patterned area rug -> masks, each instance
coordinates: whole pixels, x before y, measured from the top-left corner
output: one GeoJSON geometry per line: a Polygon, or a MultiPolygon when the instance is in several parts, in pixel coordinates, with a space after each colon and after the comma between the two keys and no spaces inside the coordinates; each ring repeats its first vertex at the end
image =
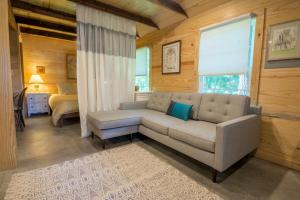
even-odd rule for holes
{"type": "Polygon", "coordinates": [[[136,144],[131,144],[120,147],[111,149],[70,161],[65,162],[47,167],[13,175],[6,194],[5,200],[118,200],[129,199],[148,200],[187,199],[191,199],[212,200],[221,198],[187,176],[169,164],[163,161],[153,154],[136,144]]]}

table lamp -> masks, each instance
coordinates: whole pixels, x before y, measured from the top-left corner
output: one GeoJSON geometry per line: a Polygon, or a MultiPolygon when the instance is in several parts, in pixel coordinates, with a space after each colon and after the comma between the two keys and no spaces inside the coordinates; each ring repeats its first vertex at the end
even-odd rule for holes
{"type": "Polygon", "coordinates": [[[31,84],[36,84],[34,86],[36,90],[37,93],[39,90],[39,84],[42,83],[43,83],[43,81],[40,75],[31,75],[29,82],[31,84]]]}

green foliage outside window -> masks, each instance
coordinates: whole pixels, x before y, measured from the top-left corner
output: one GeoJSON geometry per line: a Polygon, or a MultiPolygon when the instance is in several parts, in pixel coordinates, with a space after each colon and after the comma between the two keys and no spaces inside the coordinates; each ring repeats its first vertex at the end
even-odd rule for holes
{"type": "Polygon", "coordinates": [[[200,76],[200,80],[202,88],[201,87],[201,92],[206,93],[213,93],[232,94],[236,94],[247,95],[248,87],[247,89],[248,85],[246,75],[242,74],[236,74],[232,75],[220,75],[214,76],[216,75],[210,76],[200,76]]]}
{"type": "Polygon", "coordinates": [[[148,75],[146,76],[136,76],[135,83],[136,86],[139,86],[139,91],[142,92],[146,92],[150,91],[149,84],[149,77],[148,75]]]}

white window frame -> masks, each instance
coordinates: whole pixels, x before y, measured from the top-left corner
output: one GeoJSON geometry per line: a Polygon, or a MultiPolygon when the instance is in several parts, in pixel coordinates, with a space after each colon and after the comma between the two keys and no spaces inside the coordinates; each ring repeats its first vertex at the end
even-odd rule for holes
{"type": "MultiPolygon", "coordinates": [[[[211,75],[198,75],[199,83],[198,87],[198,92],[203,93],[204,93],[203,90],[203,84],[202,80],[204,76],[216,76],[231,75],[237,75],[241,76],[242,75],[246,77],[248,76],[249,77],[247,81],[248,81],[248,85],[247,90],[243,90],[245,91],[239,89],[240,92],[237,94],[244,95],[249,95],[250,91],[250,86],[249,82],[251,82],[251,76],[246,74],[246,73],[244,74],[227,74],[211,75]]],[[[220,93],[222,94],[232,94],[234,93],[220,93]]],[[[215,93],[219,93],[221,92],[212,92],[215,93]]]]}
{"type": "MultiPolygon", "coordinates": [[[[212,24],[214,25],[210,25],[200,28],[199,32],[198,53],[197,69],[198,77],[198,92],[203,92],[202,89],[203,88],[202,77],[207,76],[218,76],[217,74],[215,75],[203,75],[199,74],[200,66],[199,61],[200,57],[199,50],[200,52],[201,33],[202,31],[216,27],[236,21],[246,17],[254,17],[255,19],[255,27],[254,32],[252,36],[252,52],[251,57],[249,60],[251,63],[248,65],[252,67],[250,68],[248,72],[248,84],[247,91],[244,92],[245,95],[250,95],[252,75],[253,68],[254,50],[256,27],[256,14],[252,13],[247,13],[249,14],[242,15],[237,17],[222,21],[223,22],[212,24]]],[[[244,75],[242,74],[219,74],[220,76],[225,75],[244,75]]],[[[243,74],[247,76],[247,73],[243,74]]]]}
{"type": "MultiPolygon", "coordinates": [[[[152,52],[152,48],[149,46],[144,46],[136,48],[136,51],[141,48],[148,48],[149,52],[149,64],[147,72],[148,78],[148,86],[149,90],[147,91],[137,91],[141,93],[141,92],[145,93],[150,92],[152,91],[151,86],[151,62],[152,58],[151,60],[152,52]]],[[[137,76],[138,75],[135,75],[135,79],[137,76]]]]}

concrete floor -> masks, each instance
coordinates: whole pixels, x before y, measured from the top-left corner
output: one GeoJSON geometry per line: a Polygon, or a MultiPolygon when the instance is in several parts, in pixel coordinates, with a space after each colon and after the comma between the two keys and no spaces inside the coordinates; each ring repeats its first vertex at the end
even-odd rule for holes
{"type": "MultiPolygon", "coordinates": [[[[211,169],[208,167],[196,161],[152,140],[139,135],[135,135],[134,141],[146,149],[154,153],[161,158],[165,160],[195,180],[221,196],[225,199],[269,199],[300,200],[300,173],[256,158],[248,158],[243,159],[220,176],[217,184],[211,182],[211,169]]],[[[38,117],[27,120],[27,125],[25,131],[17,133],[18,149],[17,148],[18,162],[18,166],[16,170],[0,172],[0,199],[4,198],[6,189],[13,173],[25,171],[42,167],[87,155],[95,152],[102,151],[101,142],[97,139],[86,138],[84,139],[80,138],[80,126],[78,121],[72,121],[63,128],[59,128],[53,127],[48,116],[38,117]]],[[[118,146],[129,143],[128,137],[122,137],[109,141],[108,148],[112,148],[118,146]]]]}

